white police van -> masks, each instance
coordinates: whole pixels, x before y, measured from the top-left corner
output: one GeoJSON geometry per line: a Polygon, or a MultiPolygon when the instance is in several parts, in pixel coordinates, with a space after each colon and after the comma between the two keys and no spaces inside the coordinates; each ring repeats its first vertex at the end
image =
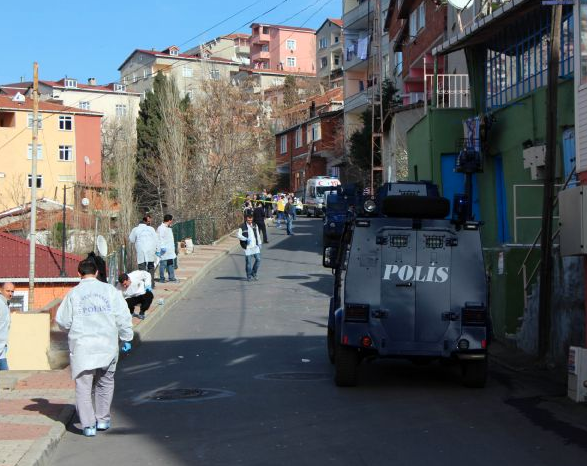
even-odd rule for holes
{"type": "Polygon", "coordinates": [[[327,193],[335,189],[341,185],[339,178],[328,176],[317,176],[309,179],[306,184],[306,188],[304,200],[305,208],[305,213],[309,216],[315,216],[317,217],[323,215],[327,193]]]}

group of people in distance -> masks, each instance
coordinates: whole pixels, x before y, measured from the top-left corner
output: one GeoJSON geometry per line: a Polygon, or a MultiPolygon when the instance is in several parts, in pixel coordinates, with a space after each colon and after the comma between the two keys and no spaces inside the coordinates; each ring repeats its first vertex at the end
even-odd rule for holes
{"type": "Polygon", "coordinates": [[[245,269],[247,281],[258,280],[257,275],[261,259],[261,244],[269,241],[265,219],[275,219],[276,228],[281,229],[281,223],[285,223],[287,236],[293,235],[293,222],[296,218],[296,209],[301,209],[300,204],[293,194],[280,193],[275,195],[270,195],[265,188],[261,194],[247,194],[242,207],[244,221],[236,234],[245,253],[245,269]]]}

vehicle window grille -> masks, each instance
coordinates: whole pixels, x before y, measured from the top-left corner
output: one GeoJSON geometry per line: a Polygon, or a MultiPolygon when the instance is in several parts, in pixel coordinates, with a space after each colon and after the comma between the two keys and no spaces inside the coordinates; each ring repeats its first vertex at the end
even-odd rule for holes
{"type": "Polygon", "coordinates": [[[443,248],[444,246],[444,236],[426,236],[425,240],[426,242],[426,248],[433,249],[443,248]]]}
{"type": "Polygon", "coordinates": [[[394,235],[390,237],[390,246],[393,247],[399,248],[408,246],[408,242],[409,236],[405,235],[394,235]]]}
{"type": "Polygon", "coordinates": [[[484,326],[486,323],[486,313],[485,309],[463,309],[462,314],[462,326],[484,326]]]}

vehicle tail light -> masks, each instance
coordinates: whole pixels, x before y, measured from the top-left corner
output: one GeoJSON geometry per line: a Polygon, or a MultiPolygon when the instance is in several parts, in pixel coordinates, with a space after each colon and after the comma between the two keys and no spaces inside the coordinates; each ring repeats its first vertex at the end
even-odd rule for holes
{"type": "Polygon", "coordinates": [[[369,336],[365,336],[361,339],[361,343],[363,347],[371,347],[372,345],[372,341],[370,337],[369,336]]]}
{"type": "Polygon", "coordinates": [[[483,339],[482,341],[481,339],[481,346],[484,350],[487,346],[487,340],[483,339]]]}

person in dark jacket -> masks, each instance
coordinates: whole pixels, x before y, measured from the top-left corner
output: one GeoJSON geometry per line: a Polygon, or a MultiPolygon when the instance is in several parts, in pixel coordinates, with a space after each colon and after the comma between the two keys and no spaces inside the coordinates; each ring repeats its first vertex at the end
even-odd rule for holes
{"type": "Polygon", "coordinates": [[[267,230],[265,223],[265,209],[262,202],[258,202],[253,212],[253,222],[257,225],[259,229],[262,234],[264,243],[268,243],[268,239],[267,230]]]}
{"type": "Polygon", "coordinates": [[[87,259],[92,260],[95,264],[97,268],[98,272],[97,279],[105,283],[108,283],[108,277],[106,264],[103,258],[96,255],[93,251],[88,254],[87,259]]]}

